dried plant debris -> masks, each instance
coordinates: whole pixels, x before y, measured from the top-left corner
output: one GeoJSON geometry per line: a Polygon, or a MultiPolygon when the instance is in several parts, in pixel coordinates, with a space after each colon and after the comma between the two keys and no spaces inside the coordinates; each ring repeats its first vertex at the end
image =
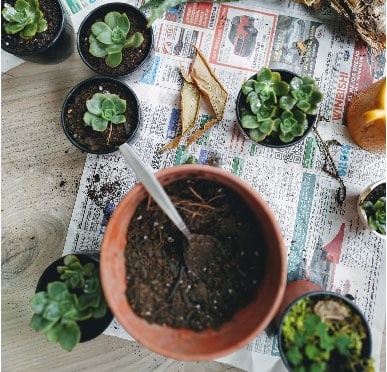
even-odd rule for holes
{"type": "Polygon", "coordinates": [[[181,69],[183,84],[181,92],[181,112],[182,134],[158,151],[162,151],[174,148],[178,146],[182,138],[195,127],[199,113],[200,105],[202,96],[209,102],[214,112],[215,117],[209,121],[201,128],[193,132],[187,139],[187,147],[199,138],[218,121],[222,120],[227,102],[228,94],[220,81],[217,77],[205,58],[202,52],[195,46],[196,52],[189,74],[186,73],[181,69]]]}
{"type": "Polygon", "coordinates": [[[329,6],[336,11],[339,16],[346,22],[350,29],[354,29],[358,35],[364,41],[371,47],[377,50],[385,50],[386,46],[386,35],[385,31],[386,13],[386,7],[385,0],[377,0],[373,1],[369,0],[294,0],[293,1],[303,3],[318,9],[323,4],[329,6]]]}

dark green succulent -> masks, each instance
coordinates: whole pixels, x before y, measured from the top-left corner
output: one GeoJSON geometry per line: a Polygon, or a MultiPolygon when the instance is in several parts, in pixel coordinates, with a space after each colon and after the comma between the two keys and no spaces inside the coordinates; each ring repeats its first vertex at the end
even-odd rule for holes
{"type": "Polygon", "coordinates": [[[85,124],[92,127],[96,131],[102,132],[106,130],[109,123],[116,124],[120,124],[125,122],[126,118],[123,114],[126,109],[126,101],[122,99],[116,94],[111,94],[95,93],[92,98],[86,101],[86,106],[88,111],[84,114],[83,119],[85,124]]]}
{"type": "Polygon", "coordinates": [[[317,111],[317,105],[323,98],[322,94],[315,84],[313,79],[308,77],[301,78],[295,77],[288,83],[282,80],[280,72],[273,72],[268,67],[263,67],[256,73],[256,79],[251,79],[242,84],[241,90],[243,95],[245,104],[241,110],[240,118],[242,127],[248,130],[250,136],[254,141],[259,142],[268,137],[279,139],[281,142],[288,143],[303,135],[308,126],[307,118],[306,114],[315,114],[317,111]]]}
{"type": "Polygon", "coordinates": [[[112,68],[117,67],[122,61],[122,50],[125,48],[138,48],[143,43],[144,39],[142,33],[137,32],[128,37],[128,34],[130,30],[130,22],[126,14],[113,11],[106,14],[104,18],[104,22],[100,21],[94,23],[91,28],[92,33],[89,38],[90,45],[89,52],[96,57],[104,58],[107,65],[112,68]]]}
{"type": "Polygon", "coordinates": [[[367,220],[370,228],[383,235],[387,234],[386,233],[386,197],[382,196],[377,199],[374,203],[372,201],[366,200],[363,202],[362,207],[365,212],[367,216],[367,220]]]}
{"type": "Polygon", "coordinates": [[[36,33],[40,33],[48,29],[47,22],[44,18],[44,14],[40,9],[38,0],[16,0],[14,7],[7,5],[3,8],[2,13],[3,18],[5,19],[4,30],[7,34],[19,34],[22,39],[31,39],[36,33]]]}
{"type": "Polygon", "coordinates": [[[75,255],[67,255],[64,259],[64,266],[58,266],[57,270],[60,275],[60,280],[49,283],[46,291],[37,292],[31,300],[31,307],[34,313],[31,322],[31,326],[34,330],[45,333],[48,341],[55,342],[59,342],[63,349],[70,351],[80,342],[81,332],[77,322],[92,318],[101,318],[105,316],[108,307],[101,288],[99,273],[98,267],[93,263],[88,263],[83,266],[75,255]]]}

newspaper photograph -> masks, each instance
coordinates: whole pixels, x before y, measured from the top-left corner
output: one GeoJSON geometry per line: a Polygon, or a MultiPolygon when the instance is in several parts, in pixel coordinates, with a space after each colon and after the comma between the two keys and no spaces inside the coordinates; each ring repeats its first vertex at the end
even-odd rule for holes
{"type": "MultiPolygon", "coordinates": [[[[242,0],[228,3],[188,3],[169,10],[152,25],[155,38],[153,59],[137,74],[123,79],[135,92],[141,105],[142,123],[130,143],[153,172],[195,159],[199,164],[209,164],[233,173],[249,184],[265,199],[277,218],[288,252],[288,280],[309,279],[327,290],[352,295],[370,323],[373,338],[375,367],[379,371],[380,349],[385,319],[385,242],[363,227],[356,211],[357,198],[365,187],[385,177],[386,157],[366,152],[353,143],[345,124],[345,107],[356,93],[384,76],[385,54],[369,48],[346,29],[331,9],[312,10],[292,1],[242,0]],[[243,134],[236,123],[235,102],[241,84],[263,66],[291,71],[301,76],[312,76],[324,94],[315,129],[301,142],[287,148],[268,148],[252,141],[243,134]],[[195,142],[188,146],[184,137],[176,149],[158,151],[181,133],[180,112],[181,68],[188,69],[195,54],[194,45],[200,49],[229,94],[224,117],[195,142]],[[327,146],[346,190],[345,199],[340,203],[337,199],[343,185],[326,170],[329,166],[321,141],[327,146]]],[[[109,155],[88,155],[84,167],[63,253],[99,250],[106,226],[114,209],[123,197],[138,181],[117,150],[109,155]]],[[[285,370],[280,360],[276,336],[267,329],[241,350],[218,360],[246,370],[275,371],[285,370]]],[[[61,0],[77,26],[89,11],[107,1],[61,0]]],[[[104,334],[134,340],[114,320],[104,334]]],[[[201,127],[214,116],[209,105],[202,105],[197,126],[201,127]]],[[[130,1],[131,5],[140,6],[140,2],[130,1]]]]}

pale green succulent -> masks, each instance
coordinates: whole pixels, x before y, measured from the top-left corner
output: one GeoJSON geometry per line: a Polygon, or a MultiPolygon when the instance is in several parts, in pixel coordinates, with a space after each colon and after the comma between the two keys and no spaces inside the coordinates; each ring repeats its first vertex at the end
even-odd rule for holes
{"type": "Polygon", "coordinates": [[[257,73],[255,79],[250,79],[243,83],[241,88],[245,105],[241,109],[241,114],[240,118],[242,127],[248,131],[250,137],[256,142],[260,142],[268,137],[279,140],[284,143],[288,143],[303,135],[308,127],[307,114],[311,115],[317,112],[318,103],[323,99],[323,95],[315,83],[314,79],[309,77],[297,78],[299,77],[293,77],[289,84],[281,79],[281,74],[266,67],[261,67],[257,73]]]}
{"type": "Polygon", "coordinates": [[[123,114],[126,109],[126,101],[122,99],[116,94],[111,94],[95,93],[92,98],[86,101],[86,106],[88,111],[84,114],[83,119],[86,125],[91,126],[93,130],[102,132],[106,130],[109,123],[116,124],[124,123],[127,120],[123,114]]]}
{"type": "Polygon", "coordinates": [[[112,68],[117,67],[122,61],[122,50],[125,48],[138,48],[143,43],[144,39],[142,33],[137,32],[126,38],[130,30],[130,21],[125,13],[121,14],[118,12],[114,11],[106,14],[104,18],[104,22],[100,21],[94,23],[91,28],[92,33],[89,38],[90,45],[89,52],[96,57],[104,58],[107,65],[112,68]]]}
{"type": "Polygon", "coordinates": [[[14,34],[19,33],[20,37],[24,39],[31,39],[36,33],[40,33],[47,30],[48,26],[43,13],[40,9],[38,0],[16,0],[14,7],[7,5],[2,9],[2,15],[5,20],[4,29],[7,34],[14,34]]]}

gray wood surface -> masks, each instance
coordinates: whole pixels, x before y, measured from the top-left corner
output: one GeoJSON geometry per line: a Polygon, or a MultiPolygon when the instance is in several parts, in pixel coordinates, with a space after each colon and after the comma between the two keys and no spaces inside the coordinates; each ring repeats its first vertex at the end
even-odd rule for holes
{"type": "MultiPolygon", "coordinates": [[[[61,126],[60,114],[63,101],[69,90],[78,82],[93,75],[74,53],[71,58],[58,65],[39,65],[26,62],[2,74],[2,122],[1,126],[2,184],[2,243],[1,247],[2,265],[2,371],[44,371],[48,369],[58,371],[199,371],[238,371],[238,369],[215,362],[181,362],[164,358],[149,351],[136,343],[103,335],[94,340],[77,346],[70,354],[64,351],[57,345],[46,341],[44,335],[35,332],[28,326],[32,313],[29,306],[29,301],[34,292],[38,278],[46,266],[61,255],[86,155],[77,150],[66,138],[61,126]]],[[[382,346],[381,371],[385,371],[385,340],[382,346]]]]}

